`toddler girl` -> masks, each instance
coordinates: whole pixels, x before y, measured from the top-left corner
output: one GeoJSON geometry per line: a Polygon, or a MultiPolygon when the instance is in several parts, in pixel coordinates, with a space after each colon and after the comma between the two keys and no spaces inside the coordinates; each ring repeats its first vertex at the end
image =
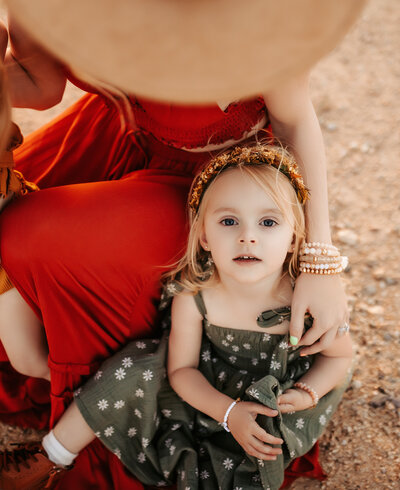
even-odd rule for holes
{"type": "MultiPolygon", "coordinates": [[[[289,335],[290,306],[294,281],[301,267],[322,273],[335,273],[341,271],[341,258],[333,247],[317,244],[313,251],[303,246],[305,231],[303,207],[308,195],[293,158],[280,148],[258,144],[253,148],[237,147],[213,159],[194,182],[190,196],[191,227],[186,253],[169,277],[162,303],[165,313],[163,324],[165,330],[161,340],[145,340],[132,342],[106,362],[92,379],[76,395],[75,400],[42,444],[31,452],[41,464],[29,463],[31,473],[41,474],[41,479],[57,478],[80,450],[97,436],[143,484],[160,486],[177,483],[178,489],[279,489],[283,481],[284,470],[292,460],[308,452],[315,443],[332,415],[348,382],[352,353],[350,335],[339,335],[329,348],[316,355],[302,356],[301,348],[291,345],[289,335]],[[172,297],[171,311],[167,307],[172,297]]],[[[0,488],[10,489],[16,472],[10,464],[3,467],[0,477],[0,488]]],[[[312,318],[306,316],[304,324],[305,331],[312,325],[312,318]]],[[[4,460],[17,457],[17,453],[4,455],[4,460]]]]}

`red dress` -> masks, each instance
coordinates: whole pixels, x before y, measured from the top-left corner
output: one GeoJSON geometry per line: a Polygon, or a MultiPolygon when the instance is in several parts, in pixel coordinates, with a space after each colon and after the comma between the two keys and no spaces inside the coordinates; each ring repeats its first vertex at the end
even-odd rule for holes
{"type": "MultiPolygon", "coordinates": [[[[179,148],[196,148],[240,138],[267,115],[262,97],[232,104],[224,112],[217,106],[199,107],[175,106],[134,99],[131,105],[137,127],[122,127],[118,111],[113,103],[96,94],[87,94],[55,120],[29,136],[15,155],[17,166],[28,180],[36,182],[42,190],[14,202],[0,217],[1,236],[0,253],[4,267],[16,287],[44,324],[48,341],[51,378],[50,399],[47,382],[19,376],[3,361],[0,376],[0,416],[5,422],[40,427],[54,424],[71,401],[74,390],[98,368],[100,362],[134,338],[154,335],[153,325],[157,323],[157,304],[160,274],[181,255],[186,239],[186,198],[193,176],[205,161],[210,158],[210,153],[185,151],[179,148]]],[[[95,440],[77,459],[75,467],[62,481],[59,488],[91,489],[143,488],[124,468],[116,457],[95,440]]]]}

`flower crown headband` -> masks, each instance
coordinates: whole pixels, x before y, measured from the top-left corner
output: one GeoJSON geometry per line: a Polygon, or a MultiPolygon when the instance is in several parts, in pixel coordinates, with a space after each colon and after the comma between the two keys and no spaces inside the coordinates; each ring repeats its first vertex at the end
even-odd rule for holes
{"type": "Polygon", "coordinates": [[[297,165],[294,159],[283,149],[279,147],[259,144],[253,147],[237,147],[214,158],[203,170],[196,178],[193,183],[189,198],[189,206],[196,214],[200,205],[204,193],[213,180],[225,169],[243,166],[270,165],[274,167],[287,177],[290,181],[295,190],[300,203],[303,204],[309,199],[309,191],[305,186],[297,165]]]}

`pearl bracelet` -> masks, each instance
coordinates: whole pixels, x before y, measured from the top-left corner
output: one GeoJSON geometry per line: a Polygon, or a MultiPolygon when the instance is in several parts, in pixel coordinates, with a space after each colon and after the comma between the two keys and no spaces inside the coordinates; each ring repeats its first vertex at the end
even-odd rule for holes
{"type": "Polygon", "coordinates": [[[238,402],[240,402],[240,398],[238,398],[230,404],[225,413],[223,421],[220,425],[226,430],[224,431],[230,432],[230,430],[227,423],[229,415],[231,411],[238,402]]]}
{"type": "Polygon", "coordinates": [[[302,390],[309,394],[312,399],[313,404],[312,407],[314,407],[318,404],[319,398],[319,397],[315,390],[305,383],[301,382],[295,382],[293,386],[302,390]]]}

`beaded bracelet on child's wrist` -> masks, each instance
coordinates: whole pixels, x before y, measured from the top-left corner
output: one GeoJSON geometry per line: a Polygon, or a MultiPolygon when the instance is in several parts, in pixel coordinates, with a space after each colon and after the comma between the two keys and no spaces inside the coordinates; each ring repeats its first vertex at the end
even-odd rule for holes
{"type": "Polygon", "coordinates": [[[299,263],[300,271],[306,273],[328,275],[341,273],[348,266],[348,258],[344,256],[341,256],[339,249],[331,244],[316,242],[306,242],[301,246],[299,257],[299,263]]]}

